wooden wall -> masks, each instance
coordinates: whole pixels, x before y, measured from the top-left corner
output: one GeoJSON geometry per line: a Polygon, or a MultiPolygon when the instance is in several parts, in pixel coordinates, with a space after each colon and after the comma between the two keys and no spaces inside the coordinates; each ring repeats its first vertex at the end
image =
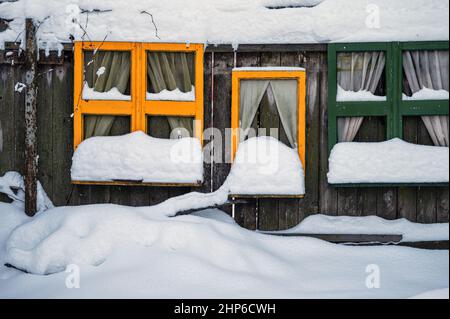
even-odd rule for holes
{"type": "MultiPolygon", "coordinates": [[[[307,193],[305,199],[248,199],[246,203],[237,204],[233,209],[224,209],[230,214],[234,213],[236,220],[248,229],[272,230],[283,229],[294,226],[309,215],[317,214],[361,216],[374,215],[389,219],[405,217],[412,221],[427,223],[449,221],[449,198],[448,187],[442,188],[435,187],[425,188],[410,187],[396,188],[334,188],[328,186],[326,176],[328,168],[327,137],[327,57],[325,52],[292,50],[285,52],[282,47],[276,52],[265,50],[258,52],[254,49],[244,52],[220,51],[205,53],[205,128],[217,128],[223,133],[224,141],[215,141],[216,147],[222,145],[225,149],[225,130],[231,124],[231,75],[233,67],[250,66],[299,66],[307,68],[307,158],[306,181],[307,193]]],[[[79,205],[101,203],[110,203],[134,206],[143,206],[159,203],[171,197],[190,192],[190,188],[162,188],[95,186],[75,186],[70,184],[70,169],[73,150],[73,71],[72,54],[66,51],[63,65],[40,64],[38,108],[39,178],[48,194],[56,205],[79,205]]],[[[0,175],[9,170],[23,172],[24,160],[24,95],[14,92],[14,84],[23,80],[24,75],[20,65],[5,64],[0,64],[0,175]]],[[[209,192],[220,188],[230,169],[230,164],[205,164],[205,184],[195,191],[209,192]]],[[[384,140],[385,127],[382,120],[370,118],[366,120],[357,139],[363,141],[384,140]]],[[[410,118],[405,121],[405,140],[423,144],[431,143],[420,119],[410,118]]],[[[126,121],[118,121],[118,126],[127,126],[126,121]]],[[[116,127],[119,132],[124,127],[116,127]]],[[[207,138],[205,145],[211,142],[207,138]]]]}

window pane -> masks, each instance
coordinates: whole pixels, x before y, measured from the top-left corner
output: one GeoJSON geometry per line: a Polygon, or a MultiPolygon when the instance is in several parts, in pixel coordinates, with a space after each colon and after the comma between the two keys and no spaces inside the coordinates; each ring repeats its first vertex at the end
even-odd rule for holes
{"type": "Polygon", "coordinates": [[[241,139],[242,141],[255,136],[271,136],[278,139],[285,144],[293,148],[297,148],[298,132],[298,84],[296,80],[243,80],[240,86],[240,117],[241,139]]]}
{"type": "Polygon", "coordinates": [[[342,117],[338,119],[337,126],[338,132],[338,142],[376,142],[385,141],[387,138],[387,134],[386,117],[342,117]]]}
{"type": "Polygon", "coordinates": [[[153,137],[157,138],[166,139],[177,139],[194,136],[195,122],[194,118],[186,117],[178,117],[156,116],[148,116],[148,134],[153,137]]]}
{"type": "Polygon", "coordinates": [[[96,136],[118,136],[127,134],[131,132],[130,116],[126,116],[94,115],[84,115],[84,137],[85,139],[96,136]]]}
{"type": "Polygon", "coordinates": [[[195,52],[147,52],[147,100],[180,101],[195,101],[195,52]]]}
{"type": "Polygon", "coordinates": [[[130,91],[130,84],[131,56],[130,52],[108,51],[84,51],[84,76],[83,99],[88,100],[131,100],[130,91]]]}
{"type": "Polygon", "coordinates": [[[404,117],[403,124],[403,137],[405,141],[416,144],[435,146],[449,146],[449,116],[410,116],[404,117]]]}
{"type": "Polygon", "coordinates": [[[337,56],[337,101],[386,101],[386,71],[385,73],[386,60],[385,53],[380,50],[375,52],[361,52],[339,53],[337,56]]]}
{"type": "Polygon", "coordinates": [[[449,99],[449,57],[448,50],[436,50],[430,51],[425,50],[421,51],[407,51],[403,52],[403,100],[434,100],[449,99]]]}

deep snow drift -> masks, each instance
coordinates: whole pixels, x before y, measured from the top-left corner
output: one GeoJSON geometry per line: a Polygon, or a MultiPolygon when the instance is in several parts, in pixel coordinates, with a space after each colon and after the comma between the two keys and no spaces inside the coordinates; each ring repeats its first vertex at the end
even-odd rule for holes
{"type": "MultiPolygon", "coordinates": [[[[0,261],[12,262],[30,271],[41,272],[63,271],[68,264],[77,264],[80,268],[80,289],[67,289],[65,284],[68,273],[63,272],[47,276],[26,275],[16,270],[0,267],[0,298],[36,297],[43,298],[171,298],[408,298],[423,294],[443,297],[448,289],[449,275],[449,251],[432,251],[395,247],[352,247],[340,246],[309,238],[288,238],[268,236],[242,229],[218,211],[206,213],[210,218],[195,216],[184,216],[170,219],[155,211],[110,205],[93,206],[53,209],[30,221],[14,231],[7,244],[6,258],[0,253],[0,261]],[[379,266],[380,276],[380,289],[369,289],[366,285],[369,270],[379,266]]],[[[0,234],[5,234],[21,222],[24,214],[7,204],[0,204],[1,215],[10,216],[11,223],[0,223],[0,234]]]]}
{"type": "Polygon", "coordinates": [[[61,42],[70,43],[70,34],[77,40],[114,41],[170,42],[193,43],[232,44],[279,43],[375,42],[380,41],[412,41],[449,40],[449,25],[441,22],[449,19],[449,0],[323,0],[197,0],[193,1],[179,0],[132,0],[124,1],[102,0],[21,0],[0,4],[0,17],[13,20],[6,31],[0,33],[0,48],[4,47],[4,41],[14,41],[24,38],[24,16],[32,17],[41,23],[38,33],[41,48],[47,49],[62,48],[61,42]],[[278,10],[271,10],[266,7],[285,5],[316,5],[315,7],[293,8],[278,10]],[[151,17],[148,13],[152,14],[158,31],[155,30],[151,17]],[[94,9],[106,11],[99,13],[93,12],[94,9]]]}
{"type": "Polygon", "coordinates": [[[331,153],[329,160],[329,167],[328,180],[330,184],[351,183],[449,183],[449,147],[444,147],[426,146],[407,143],[400,139],[396,138],[389,141],[377,143],[340,143],[336,144],[331,153]]]}

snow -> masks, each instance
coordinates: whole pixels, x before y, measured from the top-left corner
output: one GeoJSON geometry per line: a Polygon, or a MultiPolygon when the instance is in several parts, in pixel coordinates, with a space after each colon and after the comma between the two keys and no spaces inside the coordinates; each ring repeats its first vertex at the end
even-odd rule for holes
{"type": "Polygon", "coordinates": [[[363,101],[387,101],[387,97],[385,96],[378,96],[369,91],[363,90],[357,92],[344,90],[341,86],[338,85],[337,94],[337,101],[340,102],[348,102],[352,101],[353,102],[358,101],[356,102],[363,101]]]}
{"type": "Polygon", "coordinates": [[[25,88],[27,87],[24,83],[18,82],[17,82],[14,89],[16,91],[14,92],[22,93],[25,88]]]}
{"type": "Polygon", "coordinates": [[[195,88],[193,85],[191,91],[187,92],[183,92],[180,90],[178,88],[172,91],[166,90],[164,90],[159,93],[151,93],[147,92],[146,97],[147,100],[160,101],[195,101],[195,88]]]}
{"type": "Polygon", "coordinates": [[[397,138],[388,141],[377,143],[340,143],[336,144],[331,153],[329,160],[329,164],[328,183],[333,184],[358,183],[449,183],[449,147],[440,147],[417,145],[408,143],[397,138]]]}
{"type": "Polygon", "coordinates": [[[105,67],[101,67],[97,70],[96,75],[99,77],[105,73],[106,72],[106,68],[105,67]]]}
{"type": "Polygon", "coordinates": [[[305,71],[305,68],[295,67],[241,67],[237,68],[234,68],[233,71],[244,72],[268,72],[287,71],[294,71],[292,72],[301,71],[305,71]]]}
{"type": "MultiPolygon", "coordinates": [[[[3,193],[9,197],[13,201],[16,206],[20,207],[24,207],[25,199],[25,187],[24,178],[17,172],[6,172],[2,178],[0,175],[0,193],[3,193]]],[[[37,182],[37,211],[41,212],[54,207],[53,204],[45,192],[40,182],[37,182]]]]}
{"type": "Polygon", "coordinates": [[[197,138],[187,138],[175,140],[153,138],[140,131],[123,136],[107,137],[93,137],[82,142],[74,153],[71,174],[72,180],[79,181],[113,181],[117,180],[136,181],[147,183],[192,183],[196,184],[203,181],[203,157],[201,144],[197,138]]]}
{"type": "Polygon", "coordinates": [[[410,96],[403,94],[403,100],[410,100],[408,101],[415,100],[448,100],[449,98],[449,92],[446,90],[436,90],[425,88],[424,88],[410,96]]]}
{"type": "Polygon", "coordinates": [[[230,194],[237,195],[301,195],[305,194],[305,189],[304,170],[297,151],[281,143],[276,139],[272,137],[261,137],[257,138],[252,138],[240,144],[229,176],[224,184],[228,184],[230,194]]]}
{"type": "Polygon", "coordinates": [[[110,91],[106,92],[97,92],[92,87],[91,89],[87,83],[85,83],[83,88],[83,92],[82,96],[84,100],[107,100],[114,101],[118,100],[127,101],[131,101],[131,96],[122,94],[118,89],[114,87],[110,91]]]}
{"type": "Polygon", "coordinates": [[[444,299],[448,300],[449,298],[449,290],[448,288],[446,289],[442,289],[430,291],[413,297],[413,298],[410,299],[423,299],[421,300],[430,299],[434,299],[432,300],[439,299],[444,299]]]}
{"type": "Polygon", "coordinates": [[[386,220],[376,216],[358,217],[338,216],[314,215],[307,218],[300,224],[293,228],[282,232],[285,233],[324,234],[364,234],[377,235],[381,234],[386,235],[403,235],[403,242],[440,241],[449,241],[449,223],[435,224],[421,224],[413,223],[405,219],[393,220],[386,220]]]}
{"type": "Polygon", "coordinates": [[[220,213],[216,210],[216,217],[210,219],[197,216],[165,217],[163,206],[136,208],[109,205],[98,205],[78,207],[61,207],[46,212],[31,220],[18,220],[18,209],[8,204],[0,204],[0,213],[11,216],[11,222],[0,222],[0,233],[6,234],[15,228],[6,245],[6,255],[0,255],[1,260],[35,273],[27,274],[0,266],[0,298],[253,298],[401,298],[422,297],[424,293],[442,296],[449,284],[449,251],[422,250],[400,247],[353,247],[336,245],[310,238],[289,238],[264,235],[243,229],[234,223],[215,220],[220,213]],[[63,272],[67,265],[80,267],[80,289],[68,289],[65,285],[69,273],[63,272]],[[380,267],[380,289],[369,289],[366,285],[370,265],[380,267]],[[45,277],[39,273],[50,273],[45,277]]]}
{"type": "MultiPolygon", "coordinates": [[[[158,139],[149,136],[139,131],[124,136],[104,137],[96,137],[88,139],[81,143],[74,153],[71,172],[72,180],[77,181],[135,181],[147,183],[201,183],[203,179],[203,157],[200,142],[194,138],[188,138],[176,140],[158,139]]],[[[226,194],[241,195],[301,195],[305,194],[304,172],[297,150],[290,148],[271,137],[257,137],[248,140],[240,144],[230,174],[219,192],[226,194]]],[[[219,194],[219,198],[225,198],[220,204],[224,203],[228,199],[219,194]]]]}
{"type": "Polygon", "coordinates": [[[98,0],[20,0],[16,2],[5,2],[0,4],[1,18],[13,19],[8,29],[0,33],[0,48],[4,47],[4,41],[24,40],[24,19],[27,15],[42,23],[38,31],[39,46],[47,51],[51,48],[61,50],[61,43],[70,43],[70,35],[74,36],[75,40],[118,41],[231,44],[235,47],[241,44],[325,43],[334,42],[422,41],[449,40],[449,25],[441,22],[449,20],[449,0],[366,0],[362,1],[346,0],[303,1],[285,0],[274,1],[264,0],[198,0],[194,1],[176,0],[132,0],[126,1],[98,0]],[[314,5],[320,3],[312,8],[295,8],[279,10],[269,10],[266,6],[301,5],[314,5]],[[111,10],[111,12],[95,13],[81,13],[82,10],[111,10]],[[142,11],[146,11],[152,14],[158,31],[153,26],[151,17],[142,11]]]}

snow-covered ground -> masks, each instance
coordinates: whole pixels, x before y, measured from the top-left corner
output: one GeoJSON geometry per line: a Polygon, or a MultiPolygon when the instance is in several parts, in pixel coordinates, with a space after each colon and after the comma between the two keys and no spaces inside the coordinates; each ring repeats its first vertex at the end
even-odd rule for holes
{"type": "Polygon", "coordinates": [[[242,229],[228,216],[217,210],[201,212],[195,215],[169,218],[163,213],[151,208],[134,208],[106,205],[51,209],[33,219],[28,219],[20,208],[0,202],[0,264],[17,259],[24,265],[47,270],[49,265],[60,271],[70,264],[69,272],[58,272],[45,276],[28,274],[0,266],[0,298],[166,298],[414,298],[448,298],[449,276],[449,251],[433,251],[396,247],[354,247],[340,246],[309,238],[289,238],[269,236],[242,229]],[[71,281],[77,273],[79,266],[80,288],[68,289],[65,281],[71,281]],[[9,239],[5,242],[12,230],[20,225],[9,239]],[[378,283],[381,287],[369,289],[378,283]]]}

